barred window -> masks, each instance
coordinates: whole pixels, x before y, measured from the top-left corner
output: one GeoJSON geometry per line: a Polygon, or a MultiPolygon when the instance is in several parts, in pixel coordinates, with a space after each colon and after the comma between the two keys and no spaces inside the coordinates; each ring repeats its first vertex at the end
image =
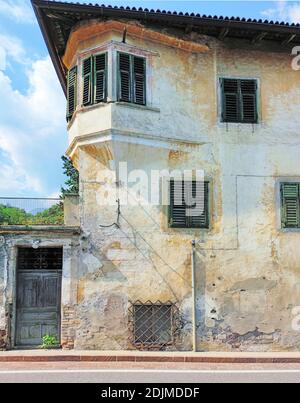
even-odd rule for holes
{"type": "Polygon", "coordinates": [[[131,305],[131,309],[133,330],[133,344],[142,348],[160,348],[169,345],[173,345],[174,343],[176,328],[176,314],[177,310],[176,305],[171,302],[164,303],[160,302],[153,303],[149,301],[145,303],[138,301],[131,305]]]}
{"type": "Polygon", "coordinates": [[[62,270],[63,252],[63,248],[49,248],[41,247],[37,249],[25,247],[19,247],[18,250],[17,264],[18,270],[62,270]]]}

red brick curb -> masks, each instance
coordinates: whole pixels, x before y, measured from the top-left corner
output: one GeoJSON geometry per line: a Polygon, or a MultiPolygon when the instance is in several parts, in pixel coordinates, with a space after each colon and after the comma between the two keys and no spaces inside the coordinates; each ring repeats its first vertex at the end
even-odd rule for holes
{"type": "Polygon", "coordinates": [[[90,355],[54,355],[50,356],[26,355],[4,355],[0,356],[0,362],[109,362],[159,362],[204,363],[230,364],[235,363],[239,364],[244,363],[262,364],[281,363],[300,363],[300,357],[276,358],[267,357],[265,358],[261,357],[257,358],[253,357],[214,357],[196,356],[192,357],[188,356],[153,356],[149,355],[141,356],[127,356],[123,355],[119,356],[115,355],[106,356],[90,355]]]}

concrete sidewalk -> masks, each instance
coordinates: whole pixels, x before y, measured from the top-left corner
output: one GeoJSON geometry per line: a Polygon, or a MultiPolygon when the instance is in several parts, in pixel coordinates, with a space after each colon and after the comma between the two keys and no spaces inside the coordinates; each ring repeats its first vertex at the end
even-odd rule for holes
{"type": "Polygon", "coordinates": [[[263,363],[296,363],[300,364],[300,352],[249,353],[199,352],[162,352],[118,351],[99,351],[57,350],[15,350],[0,352],[0,362],[109,362],[159,362],[204,363],[263,363]]]}

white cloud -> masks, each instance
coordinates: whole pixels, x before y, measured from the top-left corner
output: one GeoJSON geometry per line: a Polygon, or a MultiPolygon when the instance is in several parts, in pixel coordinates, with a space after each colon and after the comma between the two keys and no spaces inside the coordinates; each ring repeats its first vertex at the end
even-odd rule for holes
{"type": "Polygon", "coordinates": [[[296,2],[288,2],[284,0],[280,0],[276,2],[274,2],[274,6],[261,12],[262,15],[268,19],[284,21],[292,23],[300,23],[300,4],[296,2]]]}
{"type": "Polygon", "coordinates": [[[294,4],[289,6],[288,6],[286,10],[287,10],[287,17],[289,21],[296,23],[300,23],[300,4],[294,4]]]}
{"type": "Polygon", "coordinates": [[[19,39],[12,36],[5,35],[0,33],[0,70],[6,70],[10,59],[15,62],[23,64],[26,64],[28,61],[26,57],[25,51],[21,42],[19,39]]]}
{"type": "Polygon", "coordinates": [[[61,123],[64,122],[65,112],[65,100],[63,96],[63,92],[61,88],[49,56],[45,59],[39,60],[34,63],[30,72],[29,73],[29,81],[30,85],[28,94],[25,100],[29,115],[31,115],[34,120],[35,125],[38,123],[46,129],[45,124],[51,123],[50,131],[54,130],[59,126],[61,129],[61,123]]]}
{"type": "Polygon", "coordinates": [[[30,4],[30,0],[0,0],[0,14],[7,18],[14,20],[15,22],[32,24],[35,23],[34,13],[30,4]]]}
{"type": "Polygon", "coordinates": [[[29,86],[25,94],[13,89],[11,81],[4,71],[0,71],[0,193],[7,195],[21,195],[44,196],[56,192],[59,187],[57,183],[61,170],[60,155],[64,153],[67,143],[67,138],[65,126],[65,100],[49,57],[32,63],[27,70],[29,86]]]}
{"type": "Polygon", "coordinates": [[[1,168],[1,172],[0,191],[1,197],[8,197],[16,193],[16,188],[20,194],[25,193],[29,191],[36,192],[41,192],[42,188],[41,184],[38,178],[32,177],[25,171],[20,167],[16,165],[8,164],[0,164],[1,168]]]}

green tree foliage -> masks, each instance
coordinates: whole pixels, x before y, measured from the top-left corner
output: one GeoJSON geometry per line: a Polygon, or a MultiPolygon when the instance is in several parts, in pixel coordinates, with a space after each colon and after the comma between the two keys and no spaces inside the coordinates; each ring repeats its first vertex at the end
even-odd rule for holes
{"type": "MultiPolygon", "coordinates": [[[[30,213],[21,208],[14,207],[9,205],[0,204],[0,225],[63,225],[64,221],[63,201],[59,201],[51,207],[36,214],[30,213]]],[[[77,194],[79,190],[79,173],[73,165],[71,160],[65,156],[62,156],[64,174],[68,177],[65,183],[66,187],[62,187],[60,199],[62,200],[66,194],[77,194]]]]}
{"type": "Polygon", "coordinates": [[[65,175],[69,178],[65,181],[66,188],[62,187],[61,188],[61,194],[62,199],[66,194],[78,194],[79,192],[79,173],[69,158],[65,156],[62,156],[63,166],[63,171],[65,175]]]}
{"type": "Polygon", "coordinates": [[[24,210],[19,208],[7,206],[2,204],[0,204],[0,224],[9,225],[14,225],[21,224],[25,222],[27,222],[29,214],[24,210]]]}
{"type": "Polygon", "coordinates": [[[40,222],[47,225],[61,224],[61,226],[64,222],[64,211],[63,204],[64,203],[60,202],[45,210],[43,212],[39,213],[34,216],[34,221],[35,219],[36,223],[40,222]]]}
{"type": "Polygon", "coordinates": [[[58,204],[54,205],[48,209],[36,214],[27,213],[25,210],[7,205],[0,204],[0,225],[58,225],[58,224],[62,225],[64,222],[63,202],[58,202],[58,204]]]}

